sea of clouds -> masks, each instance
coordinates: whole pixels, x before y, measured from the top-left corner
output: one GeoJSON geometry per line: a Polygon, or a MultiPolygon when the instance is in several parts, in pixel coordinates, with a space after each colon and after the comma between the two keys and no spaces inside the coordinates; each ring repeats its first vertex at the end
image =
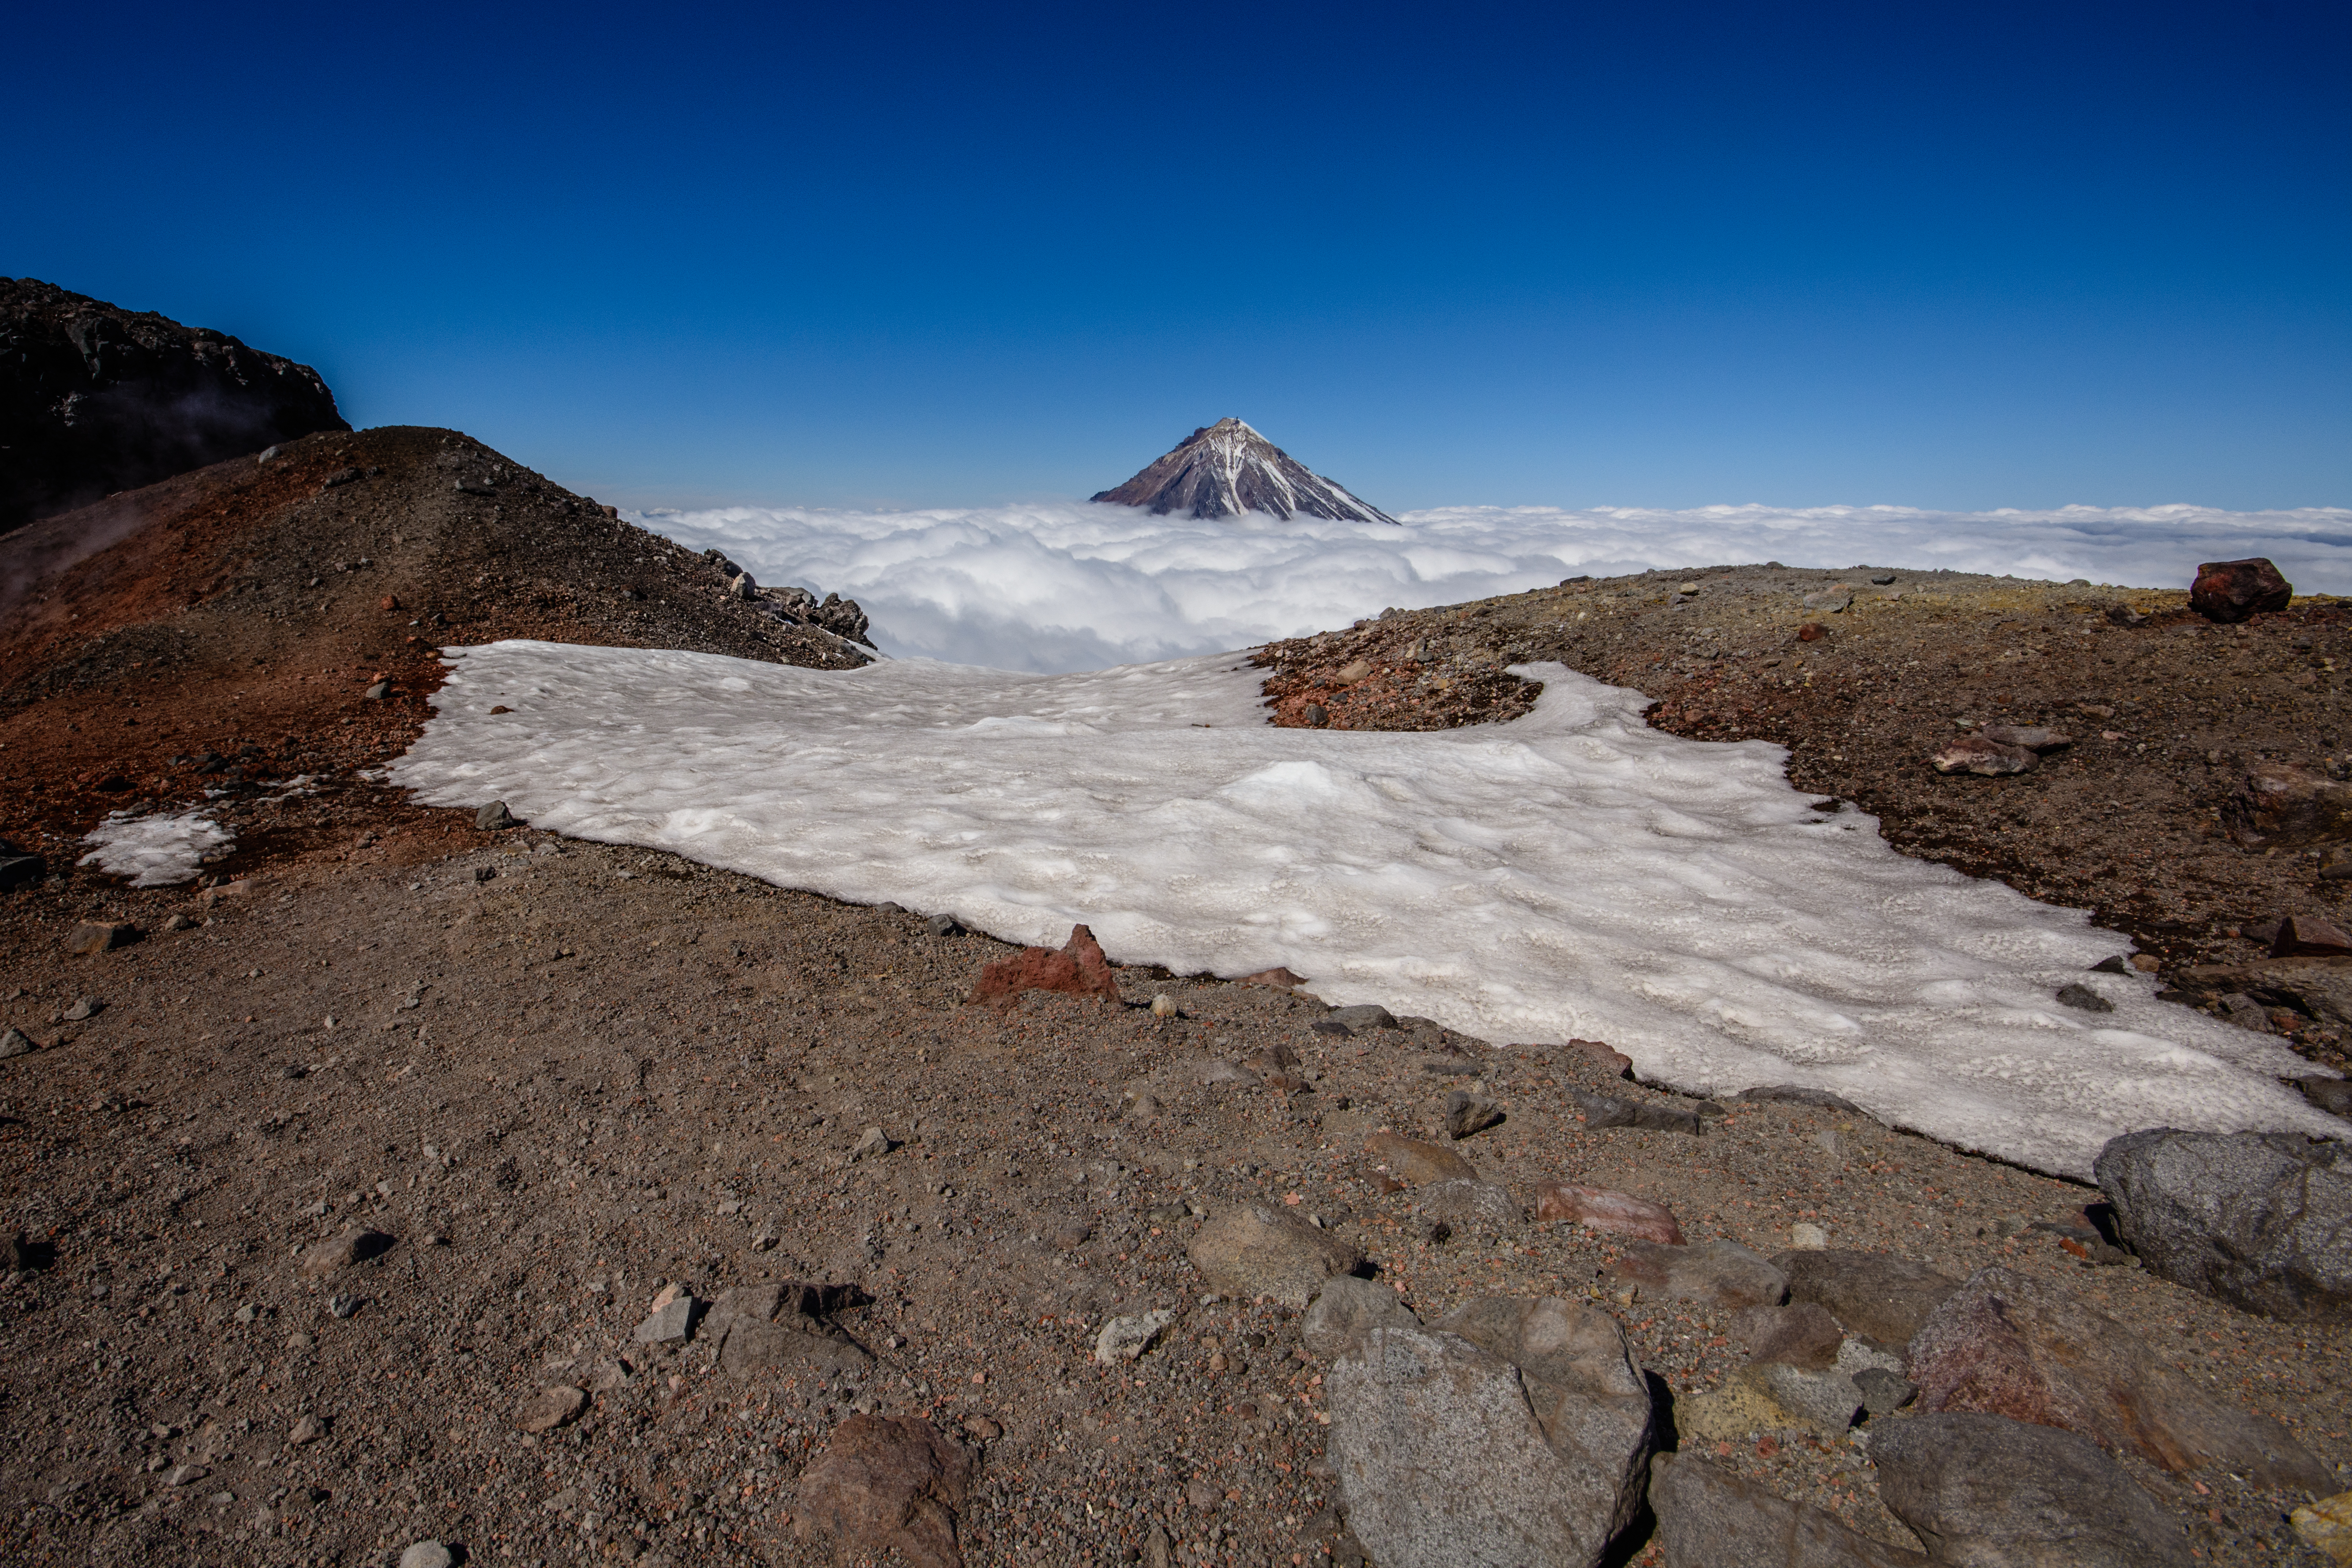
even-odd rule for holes
{"type": "Polygon", "coordinates": [[[1886,506],[1781,509],[1751,504],[1682,510],[1458,507],[1402,513],[1402,527],[1255,517],[1206,521],[1084,501],[888,512],[749,507],[633,513],[633,520],[698,550],[717,546],[767,584],[797,584],[858,599],[885,653],[1014,670],[1062,673],[1220,651],[1339,626],[1390,607],[1423,608],[1548,585],[1566,577],[1777,561],[1792,567],[1944,569],[2130,586],[2186,587],[2200,561],[2269,555],[2302,592],[2352,593],[2352,508],[2236,512],[2187,505],[1959,512],[1886,506]]]}

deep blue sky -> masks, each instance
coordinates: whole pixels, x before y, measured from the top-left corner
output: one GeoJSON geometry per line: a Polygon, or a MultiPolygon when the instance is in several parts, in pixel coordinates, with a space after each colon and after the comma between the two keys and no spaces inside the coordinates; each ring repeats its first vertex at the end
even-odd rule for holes
{"type": "Polygon", "coordinates": [[[1082,494],[1118,482],[1197,425],[1233,413],[1381,506],[1899,502],[1963,508],[2189,501],[2236,508],[2352,503],[2352,13],[2341,5],[1118,6],[1055,7],[28,7],[11,20],[0,269],[216,328],[319,366],[353,422],[455,425],[599,499],[642,505],[742,501],[904,506],[1082,494]]]}

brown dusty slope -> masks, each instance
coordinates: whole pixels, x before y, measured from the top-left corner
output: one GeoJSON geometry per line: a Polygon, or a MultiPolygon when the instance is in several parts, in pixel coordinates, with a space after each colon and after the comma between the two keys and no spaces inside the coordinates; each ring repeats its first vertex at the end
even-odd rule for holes
{"type": "MultiPolygon", "coordinates": [[[[1282,1306],[1218,1298],[1183,1254],[1210,1215],[1248,1200],[1316,1216],[1431,1320],[1479,1296],[1562,1294],[1604,1306],[1679,1408],[1741,1364],[1730,1310],[1622,1296],[1602,1271],[1620,1241],[1566,1223],[1433,1226],[1366,1143],[1382,1127],[1434,1139],[1451,1089],[1493,1097],[1509,1119],[1454,1150],[1520,1204],[1552,1177],[1633,1193],[1672,1207],[1690,1242],[1731,1238],[1772,1254],[1813,1223],[1837,1246],[1894,1251],[1956,1277],[1997,1262],[2056,1280],[2229,1404],[2275,1415],[2329,1465],[2352,1458],[2341,1329],[2255,1319],[2126,1267],[2094,1268],[2066,1251],[2086,1189],[1979,1160],[1831,1109],[1737,1103],[1697,1135],[1586,1126],[1566,1091],[1604,1091],[1687,1116],[1695,1104],[1613,1079],[1591,1056],[1553,1046],[1485,1046],[1419,1022],[1334,1034],[1321,1005],[1267,987],[1117,970],[1121,1004],[1033,995],[1006,1013],[958,1001],[1003,946],[635,849],[484,833],[448,811],[386,823],[381,840],[278,857],[267,877],[229,896],[61,887],[0,899],[0,1017],[44,1047],[0,1063],[0,1219],[47,1251],[0,1281],[1,1558],[14,1563],[389,1564],[410,1541],[445,1540],[488,1563],[821,1564],[835,1560],[800,1492],[804,1469],[853,1411],[925,1417],[971,1445],[980,1468],[956,1528],[970,1563],[1354,1563],[1332,1505],[1319,1360],[1282,1306]],[[767,1279],[854,1285],[873,1300],[835,1321],[874,1361],[862,1372],[718,1366],[709,1343],[644,1345],[634,1335],[667,1282],[708,1298],[767,1279]],[[1092,1350],[1108,1317],[1172,1310],[1169,1337],[1136,1362],[1099,1365],[1092,1350]],[[128,918],[150,934],[119,951],[76,958],[61,942],[79,919],[128,918]],[[316,1276],[301,1261],[353,1226],[392,1238],[382,1256],[316,1276]],[[548,1386],[587,1392],[580,1419],[538,1436],[517,1426],[548,1386]],[[871,1127],[900,1146],[856,1157],[871,1127]]],[[[2132,1460],[2129,1468],[2210,1563],[2323,1565],[2284,1525],[2297,1499],[2209,1469],[2172,1475],[2132,1460]]],[[[1696,1451],[1906,1546],[1859,1448],[1786,1431],[1696,1451]]]]}

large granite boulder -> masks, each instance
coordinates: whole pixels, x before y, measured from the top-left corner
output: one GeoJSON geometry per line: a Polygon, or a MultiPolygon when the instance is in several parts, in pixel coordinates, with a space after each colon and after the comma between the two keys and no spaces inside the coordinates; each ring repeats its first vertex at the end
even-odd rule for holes
{"type": "Polygon", "coordinates": [[[1332,1418],[1330,1450],[1350,1527],[1381,1568],[1448,1568],[1469,1562],[1498,1568],[1593,1568],[1638,1510],[1652,1431],[1649,1391],[1619,1327],[1606,1315],[1576,1303],[1549,1300],[1475,1301],[1436,1330],[1391,1324],[1371,1329],[1339,1357],[1326,1381],[1332,1418]]]}
{"type": "Polygon", "coordinates": [[[2126,1134],[2108,1142],[2094,1163],[2094,1174],[2115,1209],[2120,1231],[2151,1273],[2249,1310],[2285,1319],[2342,1320],[2352,1315],[2352,1166],[2340,1142],[2310,1142],[2296,1134],[2219,1134],[2158,1129],[2126,1134]]]}
{"type": "Polygon", "coordinates": [[[2191,1568],[2184,1532],[2113,1458],[2086,1438],[2072,1433],[1983,1414],[1944,1414],[1892,1423],[1868,1445],[1883,1503],[1926,1542],[1931,1562],[1995,1568],[2191,1568]]]}
{"type": "Polygon", "coordinates": [[[317,431],[348,431],[327,385],[311,367],[252,349],[225,332],[185,327],[154,312],[134,312],[31,279],[0,279],[0,532],[132,489],[317,431]]]}
{"type": "Polygon", "coordinates": [[[2045,1279],[2005,1268],[1981,1268],[1937,1309],[1909,1345],[1909,1378],[1917,1386],[1922,1411],[1990,1415],[2077,1433],[2114,1453],[2127,1453],[2177,1473],[2220,1464],[2264,1486],[2320,1489],[2330,1484],[2330,1472],[2278,1423],[2208,1394],[2186,1374],[2146,1353],[2135,1333],[2045,1279]]]}

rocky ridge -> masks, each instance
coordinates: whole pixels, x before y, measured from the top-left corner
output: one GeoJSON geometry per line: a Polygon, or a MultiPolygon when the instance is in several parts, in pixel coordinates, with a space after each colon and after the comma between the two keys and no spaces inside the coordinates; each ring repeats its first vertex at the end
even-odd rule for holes
{"type": "Polygon", "coordinates": [[[134,312],[31,279],[0,279],[0,533],[180,473],[320,431],[348,431],[327,385],[316,371],[209,329],[185,327],[155,312],[134,312]]]}
{"type": "Polygon", "coordinates": [[[5,831],[57,865],[70,864],[80,835],[110,811],[146,813],[207,800],[238,823],[245,860],[268,852],[262,777],[304,777],[304,788],[379,794],[358,776],[415,740],[443,676],[440,646],[510,637],[690,649],[819,668],[856,668],[874,658],[857,605],[792,589],[746,594],[737,575],[452,431],[389,426],[356,434],[317,434],[38,522],[0,540],[0,778],[13,802],[5,831]]]}

